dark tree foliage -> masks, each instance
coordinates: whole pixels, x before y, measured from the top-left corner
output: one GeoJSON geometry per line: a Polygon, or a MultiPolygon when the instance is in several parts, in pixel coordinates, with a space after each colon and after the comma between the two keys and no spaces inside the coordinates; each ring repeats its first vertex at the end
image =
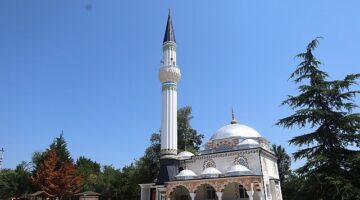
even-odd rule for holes
{"type": "Polygon", "coordinates": [[[101,168],[100,164],[90,159],[83,156],[80,156],[77,160],[76,162],[77,174],[83,177],[84,178],[82,187],[82,191],[95,191],[96,189],[96,185],[97,181],[99,178],[101,168]]]}
{"type": "Polygon", "coordinates": [[[22,196],[31,192],[32,191],[31,182],[31,171],[30,167],[31,163],[28,163],[23,161],[18,165],[17,165],[15,169],[16,177],[16,181],[18,186],[16,189],[16,196],[22,196]]]}
{"type": "Polygon", "coordinates": [[[60,168],[61,164],[65,162],[72,163],[73,163],[73,160],[67,147],[67,144],[63,135],[63,133],[61,133],[59,137],[56,137],[47,150],[43,152],[37,152],[33,153],[32,160],[33,166],[35,171],[39,168],[41,163],[43,162],[47,155],[50,149],[56,149],[58,157],[57,165],[57,168],[60,168]]]}
{"type": "Polygon", "coordinates": [[[12,197],[21,197],[31,192],[31,173],[29,167],[29,163],[23,162],[20,163],[20,164],[16,166],[15,170],[7,169],[0,170],[0,199],[8,199],[12,197]]]}
{"type": "Polygon", "coordinates": [[[193,116],[191,115],[192,109],[190,106],[185,106],[185,107],[178,109],[177,116],[178,122],[178,147],[179,151],[184,151],[185,149],[194,153],[199,150],[201,144],[204,137],[204,135],[202,134],[196,133],[198,132],[194,129],[193,129],[190,123],[191,119],[193,119],[193,116]]]}
{"type": "Polygon", "coordinates": [[[281,145],[277,145],[273,144],[271,149],[275,154],[277,158],[277,162],[278,166],[280,180],[281,184],[282,194],[284,200],[292,199],[296,192],[299,184],[299,178],[292,172],[290,168],[291,164],[291,157],[286,153],[285,149],[281,145]]]}
{"type": "Polygon", "coordinates": [[[355,174],[358,169],[358,164],[360,141],[360,114],[352,111],[358,106],[353,102],[358,91],[351,90],[351,87],[356,84],[356,79],[360,77],[360,74],[352,74],[348,75],[342,80],[328,80],[328,74],[319,68],[320,63],[312,53],[319,44],[318,37],[309,43],[305,52],[296,56],[302,60],[290,77],[298,86],[299,95],[295,96],[290,96],[281,104],[288,105],[294,112],[294,114],[279,120],[277,124],[284,127],[289,128],[296,126],[300,128],[306,128],[306,132],[290,140],[289,143],[297,146],[301,149],[293,154],[295,159],[306,159],[305,165],[296,170],[304,181],[297,194],[308,194],[312,197],[306,199],[360,199],[360,195],[359,174],[355,174]]]}
{"type": "Polygon", "coordinates": [[[62,162],[63,163],[65,162],[69,163],[73,163],[73,160],[67,147],[67,144],[63,135],[63,133],[61,133],[59,137],[55,138],[53,142],[50,146],[50,149],[56,149],[58,156],[58,161],[57,165],[60,166],[62,162]]]}
{"type": "Polygon", "coordinates": [[[160,164],[159,165],[160,151],[161,146],[160,139],[160,134],[158,133],[153,133],[151,136],[150,140],[151,144],[148,148],[146,148],[144,156],[135,162],[139,172],[141,172],[141,175],[138,180],[141,181],[145,181],[143,182],[138,182],[140,183],[149,182],[153,182],[157,176],[159,172],[160,164]]]}
{"type": "Polygon", "coordinates": [[[0,198],[3,199],[7,199],[11,197],[15,196],[16,190],[15,188],[17,187],[16,178],[16,174],[14,170],[8,169],[2,169],[0,172],[0,198]]]}
{"type": "Polygon", "coordinates": [[[280,178],[280,182],[283,184],[285,183],[287,179],[291,174],[290,165],[291,167],[291,157],[286,153],[284,148],[280,145],[277,145],[273,144],[271,149],[275,154],[277,157],[277,162],[279,173],[280,178]]]}

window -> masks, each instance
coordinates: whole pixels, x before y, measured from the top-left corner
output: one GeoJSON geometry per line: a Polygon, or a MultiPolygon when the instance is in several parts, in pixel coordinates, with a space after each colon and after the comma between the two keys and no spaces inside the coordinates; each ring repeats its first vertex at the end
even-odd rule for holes
{"type": "Polygon", "coordinates": [[[245,188],[241,185],[239,185],[239,190],[240,198],[248,198],[249,197],[247,193],[245,188]]]}
{"type": "Polygon", "coordinates": [[[210,186],[207,186],[206,189],[206,199],[209,200],[215,200],[216,196],[216,194],[214,188],[210,186]]]}

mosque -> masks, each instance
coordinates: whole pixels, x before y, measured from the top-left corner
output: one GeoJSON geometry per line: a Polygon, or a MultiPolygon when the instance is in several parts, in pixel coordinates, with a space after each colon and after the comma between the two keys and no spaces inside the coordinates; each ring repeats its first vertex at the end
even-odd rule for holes
{"type": "Polygon", "coordinates": [[[195,154],[187,151],[177,153],[177,86],[178,82],[181,77],[180,69],[177,64],[176,49],[176,41],[170,12],[169,12],[163,44],[163,58],[162,65],[159,70],[159,79],[162,84],[161,142],[160,172],[154,183],[150,183],[140,184],[141,190],[141,200],[282,200],[281,188],[280,183],[276,155],[269,149],[269,141],[258,133],[255,129],[237,122],[233,112],[231,122],[217,130],[200,151],[195,154]]]}

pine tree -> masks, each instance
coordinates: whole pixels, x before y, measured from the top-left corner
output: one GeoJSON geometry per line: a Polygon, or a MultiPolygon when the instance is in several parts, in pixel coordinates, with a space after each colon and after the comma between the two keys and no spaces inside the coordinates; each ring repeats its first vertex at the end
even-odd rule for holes
{"type": "Polygon", "coordinates": [[[67,144],[63,135],[63,132],[62,132],[59,137],[55,138],[53,142],[50,146],[50,149],[55,149],[57,150],[58,158],[58,166],[62,165],[60,164],[65,162],[72,163],[73,163],[73,159],[72,159],[69,151],[67,147],[67,144]]]}
{"type": "Polygon", "coordinates": [[[360,139],[359,128],[360,130],[360,117],[359,113],[352,113],[357,106],[354,102],[354,98],[359,91],[351,90],[360,74],[352,74],[348,75],[342,80],[328,80],[328,74],[320,69],[321,62],[316,59],[313,52],[319,43],[318,37],[309,43],[305,52],[296,56],[304,60],[297,67],[290,77],[298,86],[299,95],[295,96],[289,96],[282,104],[287,105],[296,112],[288,117],[279,120],[277,124],[284,127],[289,128],[296,126],[300,128],[306,128],[306,133],[295,137],[288,142],[302,148],[293,154],[295,159],[306,159],[305,165],[296,170],[304,178],[304,182],[298,193],[307,193],[314,199],[360,199],[360,195],[359,186],[354,178],[355,174],[351,174],[354,170],[356,159],[359,155],[360,139]]]}

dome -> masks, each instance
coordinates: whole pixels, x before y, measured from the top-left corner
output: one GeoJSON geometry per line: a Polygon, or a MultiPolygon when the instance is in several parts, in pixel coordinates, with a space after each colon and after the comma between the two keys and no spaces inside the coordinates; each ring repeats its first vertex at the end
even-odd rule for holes
{"type": "Polygon", "coordinates": [[[229,171],[226,172],[226,176],[236,176],[249,175],[253,175],[253,173],[246,167],[242,165],[235,165],[231,167],[229,171]]]}
{"type": "Polygon", "coordinates": [[[248,126],[240,124],[234,123],[235,124],[230,124],[223,127],[217,130],[214,135],[209,139],[212,140],[223,139],[227,138],[234,137],[253,138],[260,137],[262,136],[254,129],[248,126]]]}
{"type": "Polygon", "coordinates": [[[176,179],[181,180],[193,179],[197,177],[197,175],[191,170],[186,169],[182,170],[177,176],[176,174],[176,179]]]}
{"type": "Polygon", "coordinates": [[[186,151],[184,151],[178,154],[178,158],[181,160],[190,159],[193,155],[194,157],[194,154],[190,152],[186,151]]]}
{"type": "Polygon", "coordinates": [[[202,172],[200,176],[204,178],[214,178],[218,177],[221,173],[219,170],[213,167],[209,167],[207,168],[202,172]]]}

